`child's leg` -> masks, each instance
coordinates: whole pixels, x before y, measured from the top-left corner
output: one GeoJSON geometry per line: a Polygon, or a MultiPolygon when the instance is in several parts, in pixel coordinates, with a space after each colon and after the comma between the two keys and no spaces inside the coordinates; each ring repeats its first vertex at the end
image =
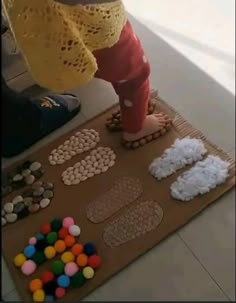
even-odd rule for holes
{"type": "Polygon", "coordinates": [[[142,137],[156,132],[162,128],[165,124],[164,116],[160,115],[153,115],[146,119],[147,106],[150,96],[149,77],[150,71],[150,67],[140,42],[134,33],[129,22],[128,22],[123,30],[119,41],[111,48],[98,51],[94,54],[96,57],[98,65],[98,71],[96,76],[112,83],[116,91],[119,96],[124,134],[127,140],[136,140],[142,137]]]}

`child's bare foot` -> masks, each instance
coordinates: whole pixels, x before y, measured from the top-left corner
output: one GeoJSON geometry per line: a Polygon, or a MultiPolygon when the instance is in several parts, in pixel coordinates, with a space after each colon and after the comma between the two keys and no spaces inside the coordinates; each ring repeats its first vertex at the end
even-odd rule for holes
{"type": "MultiPolygon", "coordinates": [[[[112,132],[122,131],[122,121],[121,116],[120,109],[115,112],[107,119],[106,124],[107,129],[112,132]]],[[[147,115],[151,115],[155,111],[156,105],[156,103],[158,99],[158,91],[154,89],[152,89],[150,93],[150,99],[148,104],[147,115]]]]}
{"type": "Polygon", "coordinates": [[[162,133],[162,131],[166,131],[166,126],[170,124],[171,123],[171,119],[166,115],[163,113],[159,113],[161,114],[155,114],[147,116],[144,122],[143,129],[138,132],[134,134],[132,133],[128,133],[124,132],[123,137],[125,141],[130,141],[128,142],[137,141],[141,139],[157,133],[162,133]]]}

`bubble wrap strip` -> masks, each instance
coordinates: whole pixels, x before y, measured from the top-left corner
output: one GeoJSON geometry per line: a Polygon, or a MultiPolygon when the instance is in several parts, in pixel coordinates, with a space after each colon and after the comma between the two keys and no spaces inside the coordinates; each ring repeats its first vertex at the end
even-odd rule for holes
{"type": "Polygon", "coordinates": [[[163,210],[157,202],[149,200],[140,202],[136,205],[128,210],[125,214],[119,217],[115,220],[105,227],[103,237],[105,243],[110,247],[117,247],[128,242],[146,234],[152,231],[159,226],[163,218],[163,210]]]}
{"type": "Polygon", "coordinates": [[[136,200],[142,195],[143,191],[142,185],[139,180],[134,178],[128,177],[123,177],[115,182],[111,189],[96,200],[92,202],[88,205],[87,212],[87,218],[94,223],[100,223],[104,221],[113,215],[122,208],[126,206],[132,202],[136,200]]]}

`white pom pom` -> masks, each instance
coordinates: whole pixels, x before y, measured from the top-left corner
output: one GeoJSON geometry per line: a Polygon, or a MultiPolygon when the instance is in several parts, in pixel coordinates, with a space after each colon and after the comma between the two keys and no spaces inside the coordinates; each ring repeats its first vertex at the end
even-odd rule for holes
{"type": "Polygon", "coordinates": [[[81,231],[79,226],[75,225],[71,225],[69,228],[69,231],[70,235],[77,237],[80,235],[81,231]]]}

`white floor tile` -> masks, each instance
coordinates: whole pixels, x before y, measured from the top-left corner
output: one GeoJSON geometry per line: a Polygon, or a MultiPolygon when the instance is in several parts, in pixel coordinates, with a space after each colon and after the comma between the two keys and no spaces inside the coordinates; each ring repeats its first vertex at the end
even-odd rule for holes
{"type": "Polygon", "coordinates": [[[16,289],[14,289],[14,290],[10,292],[5,295],[3,295],[3,298],[5,302],[21,302],[21,299],[16,289]]]}
{"type": "Polygon", "coordinates": [[[132,264],[117,275],[86,298],[86,301],[135,301],[186,301],[190,300],[199,301],[228,301],[222,292],[177,235],[173,235],[132,264]]]}
{"type": "Polygon", "coordinates": [[[178,232],[182,239],[183,239],[206,269],[231,300],[235,301],[235,190],[233,190],[226,194],[217,202],[211,206],[195,219],[178,232]]]}
{"type": "Polygon", "coordinates": [[[1,256],[2,270],[2,274],[1,272],[2,277],[1,281],[2,285],[2,294],[4,295],[8,293],[14,289],[15,287],[14,283],[12,279],[9,271],[5,262],[4,258],[2,257],[1,256]]]}

